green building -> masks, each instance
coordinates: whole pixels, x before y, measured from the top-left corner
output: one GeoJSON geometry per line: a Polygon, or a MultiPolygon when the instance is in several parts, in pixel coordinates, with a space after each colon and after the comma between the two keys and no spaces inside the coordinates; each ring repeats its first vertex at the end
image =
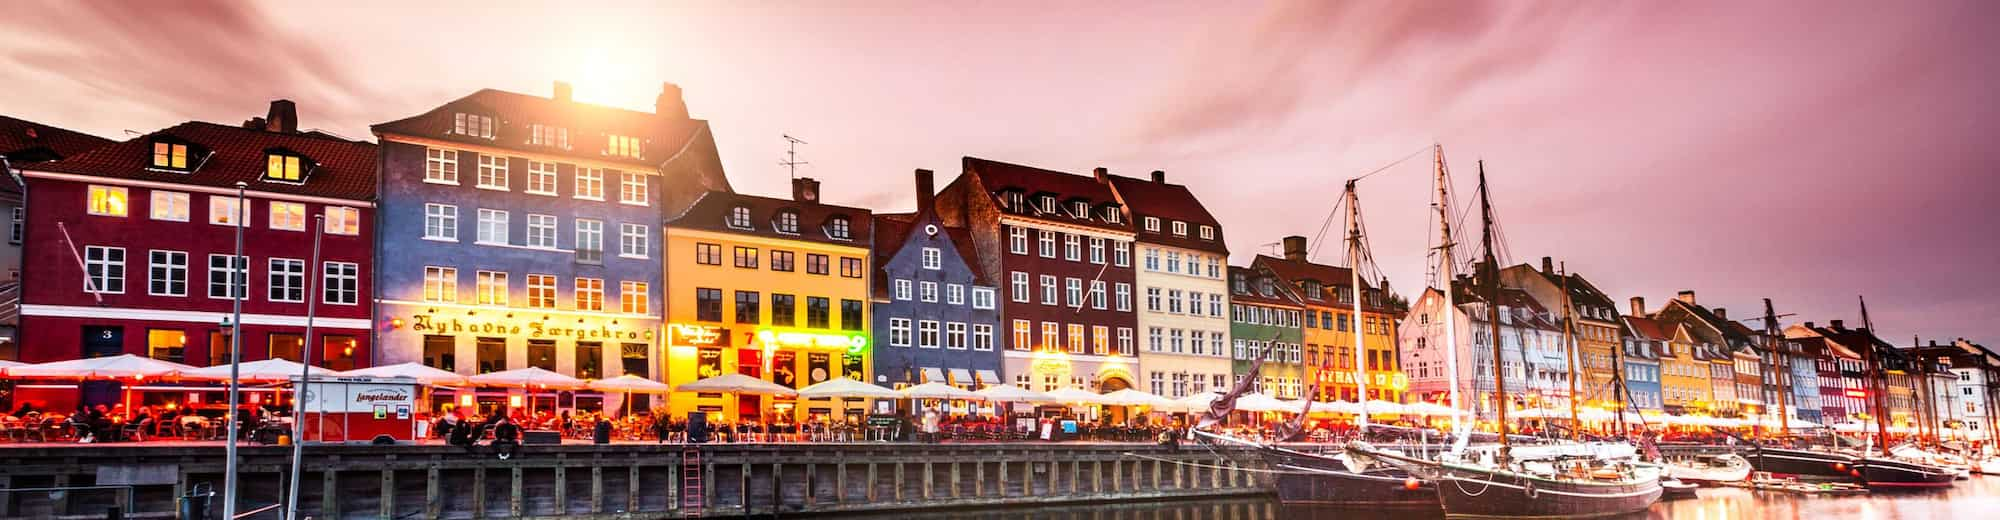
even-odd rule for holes
{"type": "MultiPolygon", "coordinates": [[[[1284,399],[1297,399],[1306,394],[1305,363],[1302,354],[1303,330],[1301,326],[1305,305],[1290,285],[1279,278],[1267,268],[1230,266],[1231,305],[1232,367],[1237,380],[1248,373],[1256,356],[1270,346],[1266,361],[1259,376],[1259,391],[1284,399]]],[[[1227,385],[1217,384],[1218,390],[1227,389],[1227,385]]]]}

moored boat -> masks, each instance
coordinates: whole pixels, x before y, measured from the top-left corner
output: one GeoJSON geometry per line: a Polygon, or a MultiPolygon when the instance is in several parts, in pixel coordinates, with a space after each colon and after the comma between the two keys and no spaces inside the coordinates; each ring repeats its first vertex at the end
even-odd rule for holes
{"type": "Polygon", "coordinates": [[[1590,473],[1579,478],[1532,474],[1472,465],[1444,463],[1436,485],[1440,502],[1448,517],[1550,517],[1583,518],[1621,515],[1645,510],[1661,498],[1660,470],[1650,467],[1637,467],[1607,475],[1590,473]]]}
{"type": "Polygon", "coordinates": [[[1269,466],[1278,471],[1273,476],[1279,500],[1286,504],[1437,509],[1439,505],[1434,484],[1403,469],[1391,466],[1372,467],[1346,459],[1344,455],[1332,456],[1305,453],[1276,447],[1266,447],[1260,451],[1269,466]]]}
{"type": "Polygon", "coordinates": [[[1696,485],[1712,485],[1722,482],[1742,481],[1748,478],[1752,470],[1751,464],[1741,457],[1731,454],[1704,456],[1685,461],[1674,462],[1666,465],[1668,472],[1674,479],[1696,485]]]}
{"type": "Polygon", "coordinates": [[[1940,488],[1952,486],[1957,473],[1944,467],[1879,457],[1867,457],[1858,463],[1858,472],[1863,483],[1871,488],[1940,488]]]}
{"type": "Polygon", "coordinates": [[[1822,451],[1764,447],[1751,452],[1747,457],[1755,471],[1805,478],[1836,479],[1851,479],[1860,477],[1855,467],[1859,459],[1850,455],[1822,451]]]}

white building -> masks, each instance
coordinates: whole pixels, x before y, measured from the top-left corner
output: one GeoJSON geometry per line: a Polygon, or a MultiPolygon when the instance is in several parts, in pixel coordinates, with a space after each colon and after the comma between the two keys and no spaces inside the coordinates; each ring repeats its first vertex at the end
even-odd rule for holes
{"type": "MultiPolygon", "coordinates": [[[[1485,300],[1463,290],[1467,283],[1461,280],[1455,317],[1457,348],[1450,353],[1439,347],[1446,344],[1443,293],[1430,287],[1412,305],[1407,321],[1399,328],[1398,345],[1403,368],[1408,377],[1410,398],[1445,404],[1449,390],[1456,385],[1463,401],[1482,414],[1492,413],[1492,337],[1485,300]],[[1453,380],[1446,357],[1455,353],[1458,377],[1453,380]]],[[[1510,289],[1503,291],[1500,318],[1501,364],[1505,374],[1507,391],[1516,408],[1540,408],[1556,410],[1567,409],[1569,366],[1561,341],[1563,332],[1555,317],[1522,291],[1510,289]]]]}
{"type": "Polygon", "coordinates": [[[1137,264],[1133,270],[1137,294],[1136,322],[1139,338],[1138,357],[1140,389],[1163,397],[1177,398],[1210,390],[1232,374],[1227,267],[1227,253],[1219,223],[1185,186],[1166,183],[1164,172],[1154,171],[1148,180],[1114,175],[1098,168],[1097,181],[1108,185],[1135,218],[1137,264]]]}

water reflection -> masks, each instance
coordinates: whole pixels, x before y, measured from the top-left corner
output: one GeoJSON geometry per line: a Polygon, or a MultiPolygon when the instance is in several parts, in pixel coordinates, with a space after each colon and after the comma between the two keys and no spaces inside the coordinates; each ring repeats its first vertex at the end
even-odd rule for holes
{"type": "MultiPolygon", "coordinates": [[[[1828,520],[1967,519],[2000,517],[2000,477],[1975,477],[1948,490],[1885,492],[1853,496],[1814,496],[1726,488],[1702,489],[1698,498],[1661,502],[1646,512],[1624,516],[1617,520],[1683,519],[1702,520],[1753,519],[1796,520],[1828,520]]],[[[866,515],[855,517],[903,520],[929,519],[946,520],[1255,520],[1309,519],[1344,520],[1410,519],[1425,520],[1444,518],[1440,511],[1419,511],[1285,506],[1268,497],[1247,497],[1221,500],[1106,504],[1031,508],[1014,508],[866,515]]]]}

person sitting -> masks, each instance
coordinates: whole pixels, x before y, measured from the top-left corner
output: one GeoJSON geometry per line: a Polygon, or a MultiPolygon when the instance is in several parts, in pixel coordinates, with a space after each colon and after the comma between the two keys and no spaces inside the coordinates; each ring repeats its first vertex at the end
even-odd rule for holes
{"type": "Polygon", "coordinates": [[[511,418],[501,416],[494,428],[494,438],[490,445],[497,457],[503,460],[509,459],[518,454],[520,446],[519,440],[520,428],[511,418]]]}

